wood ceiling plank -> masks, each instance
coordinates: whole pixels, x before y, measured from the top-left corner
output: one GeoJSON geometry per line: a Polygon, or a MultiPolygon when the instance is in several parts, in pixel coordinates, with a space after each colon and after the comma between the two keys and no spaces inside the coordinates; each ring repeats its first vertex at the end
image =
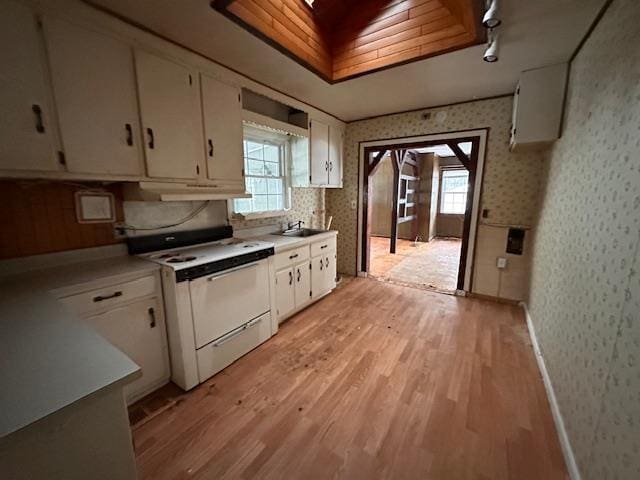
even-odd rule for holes
{"type": "Polygon", "coordinates": [[[395,34],[361,46],[345,52],[344,54],[336,56],[334,54],[334,62],[343,62],[349,58],[361,55],[371,51],[399,43],[406,40],[420,36],[422,27],[418,26],[417,27],[395,34]]]}
{"type": "Polygon", "coordinates": [[[420,55],[420,47],[416,47],[411,49],[403,51],[399,53],[367,62],[340,70],[334,71],[334,79],[339,79],[355,75],[372,70],[375,70],[389,65],[406,61],[411,59],[420,55]]]}
{"type": "Polygon", "coordinates": [[[462,34],[436,41],[426,44],[421,46],[421,56],[426,57],[431,56],[449,51],[466,47],[475,44],[475,36],[467,32],[462,33],[462,34]]]}
{"type": "Polygon", "coordinates": [[[455,25],[430,33],[385,47],[379,50],[379,57],[381,58],[385,56],[394,54],[407,49],[415,47],[419,47],[425,44],[434,42],[438,40],[455,36],[466,32],[465,28],[459,24],[455,24],[455,25]]]}
{"type": "Polygon", "coordinates": [[[423,15],[442,7],[442,5],[440,1],[436,2],[431,2],[416,6],[410,9],[409,14],[410,18],[412,18],[423,15]]]}
{"type": "Polygon", "coordinates": [[[355,41],[355,46],[360,46],[397,33],[416,26],[421,26],[428,23],[451,15],[449,11],[442,7],[431,13],[409,19],[407,13],[407,20],[402,22],[382,29],[372,33],[360,36],[355,41]]]}

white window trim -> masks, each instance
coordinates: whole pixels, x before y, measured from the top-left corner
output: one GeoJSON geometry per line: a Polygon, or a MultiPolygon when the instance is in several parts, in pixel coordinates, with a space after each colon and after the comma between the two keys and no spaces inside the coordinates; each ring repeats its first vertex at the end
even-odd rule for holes
{"type": "MultiPolygon", "coordinates": [[[[244,213],[234,212],[234,199],[229,199],[227,202],[228,220],[245,220],[260,219],[285,216],[289,214],[292,208],[291,174],[290,172],[291,158],[291,147],[289,141],[283,143],[284,151],[284,157],[281,165],[284,181],[284,198],[285,208],[278,210],[256,212],[244,213]]],[[[273,132],[245,124],[245,132],[248,130],[250,134],[243,134],[243,139],[247,138],[252,138],[258,140],[273,140],[275,136],[273,132]]],[[[244,150],[243,152],[243,163],[244,161],[244,150]]]]}
{"type": "MultiPolygon", "coordinates": [[[[449,171],[459,171],[466,172],[468,178],[468,171],[464,167],[460,166],[448,166],[441,169],[442,174],[440,180],[440,190],[438,202],[438,209],[437,213],[440,215],[449,216],[464,216],[465,212],[460,213],[448,212],[443,212],[444,204],[444,198],[445,194],[444,190],[442,186],[444,182],[444,172],[449,171]]],[[[464,194],[468,195],[468,191],[464,194]]]]}

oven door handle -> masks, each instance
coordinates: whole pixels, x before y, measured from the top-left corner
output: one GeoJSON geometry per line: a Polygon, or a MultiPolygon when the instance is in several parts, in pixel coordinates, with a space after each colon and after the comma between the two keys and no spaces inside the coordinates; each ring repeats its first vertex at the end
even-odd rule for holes
{"type": "Polygon", "coordinates": [[[247,264],[243,265],[227,270],[218,273],[208,277],[207,278],[208,281],[212,281],[220,279],[238,271],[257,266],[260,262],[254,262],[247,264]]]}
{"type": "Polygon", "coordinates": [[[263,320],[263,315],[254,319],[224,335],[212,344],[213,347],[220,347],[245,331],[257,325],[263,320]]]}

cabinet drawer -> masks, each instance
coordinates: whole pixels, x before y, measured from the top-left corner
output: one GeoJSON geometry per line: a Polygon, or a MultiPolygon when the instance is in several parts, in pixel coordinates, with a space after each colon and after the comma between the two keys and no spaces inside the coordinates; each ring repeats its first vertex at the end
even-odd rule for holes
{"type": "Polygon", "coordinates": [[[142,297],[156,293],[156,280],[155,276],[147,276],[131,281],[113,285],[61,298],[60,301],[67,305],[71,310],[80,315],[93,311],[124,303],[133,299],[142,297]]]}
{"type": "Polygon", "coordinates": [[[270,313],[266,313],[257,318],[211,343],[197,350],[197,358],[199,379],[200,383],[204,381],[229,365],[271,337],[271,318],[270,313]]]}
{"type": "Polygon", "coordinates": [[[306,244],[305,246],[289,250],[285,252],[279,253],[274,257],[274,261],[275,269],[278,270],[291,266],[306,260],[309,258],[309,248],[306,244]]]}
{"type": "Polygon", "coordinates": [[[334,236],[324,240],[316,242],[311,244],[311,256],[314,257],[318,255],[325,254],[331,251],[335,251],[336,247],[336,237],[334,236]]]}

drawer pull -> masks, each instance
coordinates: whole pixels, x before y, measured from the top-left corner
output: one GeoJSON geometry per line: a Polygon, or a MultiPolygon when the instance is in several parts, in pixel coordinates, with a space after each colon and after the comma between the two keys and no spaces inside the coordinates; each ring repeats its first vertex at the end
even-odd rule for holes
{"type": "Polygon", "coordinates": [[[287,272],[289,273],[289,285],[292,285],[293,281],[293,275],[292,271],[287,272]]]}
{"type": "Polygon", "coordinates": [[[211,276],[206,278],[209,281],[214,281],[222,278],[232,274],[240,270],[244,270],[245,269],[254,267],[258,265],[258,262],[255,262],[233,268],[211,276]]]}
{"type": "Polygon", "coordinates": [[[325,259],[325,265],[328,269],[329,264],[329,260],[327,256],[325,259]]]}
{"type": "Polygon", "coordinates": [[[99,302],[115,298],[120,297],[123,295],[122,291],[117,291],[110,295],[101,296],[97,296],[93,298],[93,302],[99,302]]]}
{"type": "Polygon", "coordinates": [[[300,282],[301,277],[301,273],[299,267],[297,270],[297,282],[300,282]]]}
{"type": "Polygon", "coordinates": [[[322,259],[320,259],[320,270],[323,270],[323,267],[324,263],[322,259]]]}
{"type": "Polygon", "coordinates": [[[259,317],[243,325],[221,337],[214,343],[211,345],[214,347],[219,347],[223,345],[248,329],[256,325],[262,321],[263,317],[259,317]]]}
{"type": "Polygon", "coordinates": [[[42,110],[40,106],[41,105],[35,104],[33,105],[32,106],[32,110],[35,115],[36,119],[36,131],[39,133],[45,133],[45,128],[43,123],[42,110]]]}
{"type": "Polygon", "coordinates": [[[324,249],[328,247],[328,245],[326,244],[324,245],[323,245],[319,248],[324,249]]]}
{"type": "Polygon", "coordinates": [[[298,257],[299,256],[296,252],[296,254],[292,255],[289,256],[289,259],[294,259],[298,257]]]}
{"type": "Polygon", "coordinates": [[[155,328],[156,326],[156,320],[155,311],[153,307],[148,308],[148,312],[150,316],[150,328],[155,328]]]}

